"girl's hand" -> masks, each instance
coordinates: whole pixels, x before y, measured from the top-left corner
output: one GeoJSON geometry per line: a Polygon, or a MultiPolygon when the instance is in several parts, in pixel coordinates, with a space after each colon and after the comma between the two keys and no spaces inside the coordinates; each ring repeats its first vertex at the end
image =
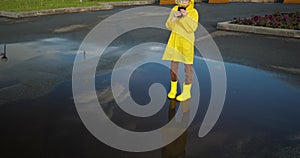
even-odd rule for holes
{"type": "Polygon", "coordinates": [[[181,17],[181,12],[179,11],[174,11],[172,21],[175,21],[180,15],[181,17]]]}
{"type": "Polygon", "coordinates": [[[186,10],[182,9],[180,9],[180,13],[181,13],[183,17],[187,16],[188,12],[186,10]]]}
{"type": "Polygon", "coordinates": [[[173,17],[177,17],[181,16],[181,12],[179,11],[174,11],[173,16],[173,17]]]}

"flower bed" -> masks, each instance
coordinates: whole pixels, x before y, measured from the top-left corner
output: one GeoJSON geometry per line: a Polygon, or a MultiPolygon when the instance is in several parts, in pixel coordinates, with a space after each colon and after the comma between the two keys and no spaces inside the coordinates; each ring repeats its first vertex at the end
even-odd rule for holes
{"type": "Polygon", "coordinates": [[[288,13],[281,13],[277,12],[277,13],[270,15],[260,16],[256,16],[249,18],[233,18],[235,19],[231,22],[229,23],[235,24],[246,25],[259,26],[275,28],[291,29],[296,30],[300,30],[300,12],[288,13]]]}

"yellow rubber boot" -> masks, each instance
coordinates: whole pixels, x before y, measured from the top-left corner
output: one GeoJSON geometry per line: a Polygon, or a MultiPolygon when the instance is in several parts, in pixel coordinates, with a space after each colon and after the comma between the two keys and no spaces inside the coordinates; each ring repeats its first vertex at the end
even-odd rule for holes
{"type": "Polygon", "coordinates": [[[190,98],[191,98],[191,93],[190,92],[192,84],[185,84],[184,83],[182,92],[178,97],[177,95],[176,100],[180,101],[184,101],[190,98]]]}
{"type": "Polygon", "coordinates": [[[171,99],[175,99],[177,92],[177,85],[178,81],[171,81],[171,88],[169,94],[168,92],[168,97],[171,99]]]}

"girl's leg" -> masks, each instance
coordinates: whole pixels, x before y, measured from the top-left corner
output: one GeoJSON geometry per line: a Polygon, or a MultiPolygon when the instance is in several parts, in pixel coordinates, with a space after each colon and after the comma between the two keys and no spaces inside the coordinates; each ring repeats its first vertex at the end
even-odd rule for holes
{"type": "Polygon", "coordinates": [[[185,64],[185,76],[186,74],[185,82],[183,86],[182,93],[178,96],[175,98],[179,101],[184,101],[189,99],[190,97],[191,99],[191,94],[190,92],[192,84],[193,74],[193,69],[191,64],[185,64]]]}
{"type": "Polygon", "coordinates": [[[172,99],[175,99],[177,92],[177,88],[178,78],[177,73],[178,75],[178,67],[179,63],[177,62],[175,62],[171,61],[171,68],[170,72],[171,82],[171,86],[169,94],[168,92],[168,97],[172,99]]]}
{"type": "Polygon", "coordinates": [[[177,62],[171,61],[171,68],[170,72],[171,80],[173,81],[177,81],[178,79],[178,68],[179,62],[177,62]]]}
{"type": "Polygon", "coordinates": [[[186,77],[185,75],[186,79],[185,77],[185,83],[188,84],[192,84],[193,76],[193,69],[192,64],[185,64],[185,73],[186,77]]]}

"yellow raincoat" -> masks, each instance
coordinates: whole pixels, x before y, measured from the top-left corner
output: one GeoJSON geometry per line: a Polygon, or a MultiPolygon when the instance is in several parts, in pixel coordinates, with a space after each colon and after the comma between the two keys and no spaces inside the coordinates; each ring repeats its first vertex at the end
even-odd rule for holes
{"type": "Polygon", "coordinates": [[[179,62],[181,62],[185,64],[193,64],[194,58],[194,42],[195,38],[194,33],[196,30],[198,26],[198,13],[196,9],[194,7],[194,0],[190,0],[190,3],[186,9],[188,13],[186,17],[177,18],[173,23],[172,20],[173,12],[178,10],[178,5],[172,8],[172,10],[166,23],[166,27],[170,30],[172,31],[166,48],[164,54],[162,58],[162,60],[169,60],[179,62]]]}

